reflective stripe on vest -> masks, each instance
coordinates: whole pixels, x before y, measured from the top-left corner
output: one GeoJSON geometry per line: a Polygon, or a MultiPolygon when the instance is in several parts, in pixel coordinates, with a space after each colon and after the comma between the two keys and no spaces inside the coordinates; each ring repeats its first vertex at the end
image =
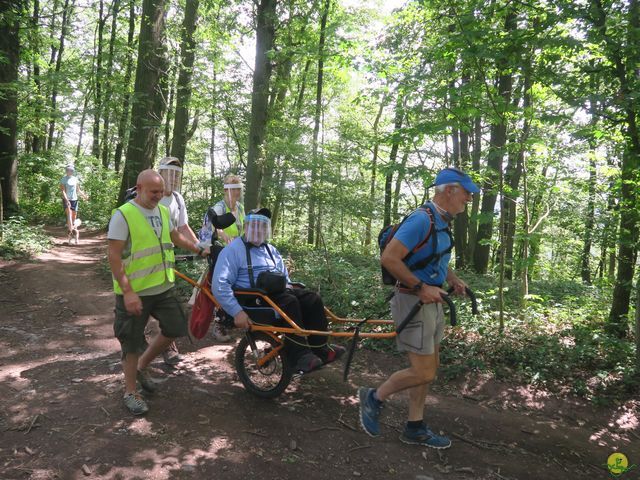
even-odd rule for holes
{"type": "MultiPolygon", "coordinates": [[[[126,275],[133,291],[137,292],[169,282],[175,282],[174,268],[175,259],[169,229],[169,211],[164,205],[158,205],[162,222],[161,239],[157,238],[156,233],[140,210],[129,202],[118,208],[127,222],[131,243],[131,251],[128,257],[122,259],[126,275]]],[[[114,278],[113,282],[115,294],[123,294],[119,284],[114,278]]]]}

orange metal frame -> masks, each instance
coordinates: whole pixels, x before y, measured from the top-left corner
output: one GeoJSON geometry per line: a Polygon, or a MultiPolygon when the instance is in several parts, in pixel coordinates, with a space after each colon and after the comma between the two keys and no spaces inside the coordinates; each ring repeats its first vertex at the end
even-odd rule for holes
{"type": "MultiPolygon", "coordinates": [[[[325,331],[303,329],[298,325],[284,312],[280,308],[276,303],[267,296],[260,293],[249,291],[235,291],[235,295],[246,295],[257,296],[275,310],[290,326],[288,327],[283,327],[267,325],[259,325],[251,324],[250,331],[260,331],[268,333],[277,338],[276,334],[293,334],[301,336],[318,335],[333,337],[353,337],[355,332],[339,331],[333,331],[329,330],[325,331]]],[[[202,291],[213,303],[217,308],[221,307],[211,292],[202,285],[175,269],[175,274],[180,278],[202,291]]],[[[329,323],[346,325],[359,323],[363,319],[355,319],[338,317],[332,311],[325,307],[325,314],[329,323]]],[[[359,333],[359,338],[375,338],[380,339],[387,338],[394,338],[396,335],[395,329],[390,332],[363,332],[359,333]]],[[[393,325],[393,320],[371,319],[366,322],[373,325],[393,325]]]]}

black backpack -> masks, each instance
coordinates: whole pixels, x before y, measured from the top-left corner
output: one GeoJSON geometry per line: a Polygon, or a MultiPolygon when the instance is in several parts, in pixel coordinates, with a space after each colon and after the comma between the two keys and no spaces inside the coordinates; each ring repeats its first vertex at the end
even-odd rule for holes
{"type": "MultiPolygon", "coordinates": [[[[436,229],[436,235],[432,235],[435,227],[435,221],[432,209],[428,206],[424,205],[403,218],[399,224],[389,225],[385,226],[380,232],[378,236],[378,241],[381,257],[384,250],[402,224],[414,213],[421,210],[425,212],[429,217],[430,222],[429,229],[424,239],[417,244],[403,259],[403,263],[407,264],[411,257],[420,250],[425,247],[431,237],[433,237],[433,253],[425,258],[408,267],[410,271],[421,270],[433,262],[437,262],[445,255],[452,251],[453,247],[453,240],[449,226],[441,229],[436,229]],[[438,237],[437,232],[446,231],[450,240],[448,248],[441,252],[438,252],[438,237]]],[[[397,281],[385,267],[381,265],[382,280],[384,285],[395,285],[397,281]]]]}

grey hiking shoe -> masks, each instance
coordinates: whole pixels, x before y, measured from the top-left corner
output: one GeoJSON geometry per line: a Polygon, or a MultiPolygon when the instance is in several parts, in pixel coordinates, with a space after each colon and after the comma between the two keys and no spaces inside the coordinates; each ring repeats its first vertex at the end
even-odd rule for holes
{"type": "Polygon", "coordinates": [[[136,415],[142,415],[148,412],[148,407],[144,399],[138,394],[130,393],[124,395],[123,400],[125,406],[131,414],[136,415]]]}
{"type": "Polygon", "coordinates": [[[144,370],[138,370],[136,378],[139,383],[144,390],[149,393],[154,393],[158,388],[157,382],[153,380],[146,369],[144,370]]]}
{"type": "Polygon", "coordinates": [[[182,361],[182,357],[178,350],[175,342],[172,342],[162,354],[163,356],[164,363],[170,366],[174,366],[182,361]]]}

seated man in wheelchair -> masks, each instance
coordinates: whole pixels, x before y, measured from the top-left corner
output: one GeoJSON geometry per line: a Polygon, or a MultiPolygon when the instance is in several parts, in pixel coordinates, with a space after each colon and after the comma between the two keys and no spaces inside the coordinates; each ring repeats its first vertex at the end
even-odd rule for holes
{"type": "MultiPolygon", "coordinates": [[[[288,273],[281,256],[275,247],[268,243],[271,233],[271,212],[266,208],[249,211],[244,220],[244,235],[236,238],[219,253],[212,278],[212,293],[228,315],[232,316],[236,327],[247,329],[252,322],[277,326],[290,326],[285,320],[277,316],[276,312],[256,296],[234,296],[234,289],[260,288],[266,291],[271,299],[301,328],[322,331],[327,329],[327,321],[322,300],[318,294],[305,288],[292,288],[288,273]]],[[[290,361],[296,371],[306,373],[337,359],[345,352],[345,348],[337,345],[329,345],[325,336],[312,335],[307,338],[294,335],[287,335],[285,343],[290,361]]]]}

